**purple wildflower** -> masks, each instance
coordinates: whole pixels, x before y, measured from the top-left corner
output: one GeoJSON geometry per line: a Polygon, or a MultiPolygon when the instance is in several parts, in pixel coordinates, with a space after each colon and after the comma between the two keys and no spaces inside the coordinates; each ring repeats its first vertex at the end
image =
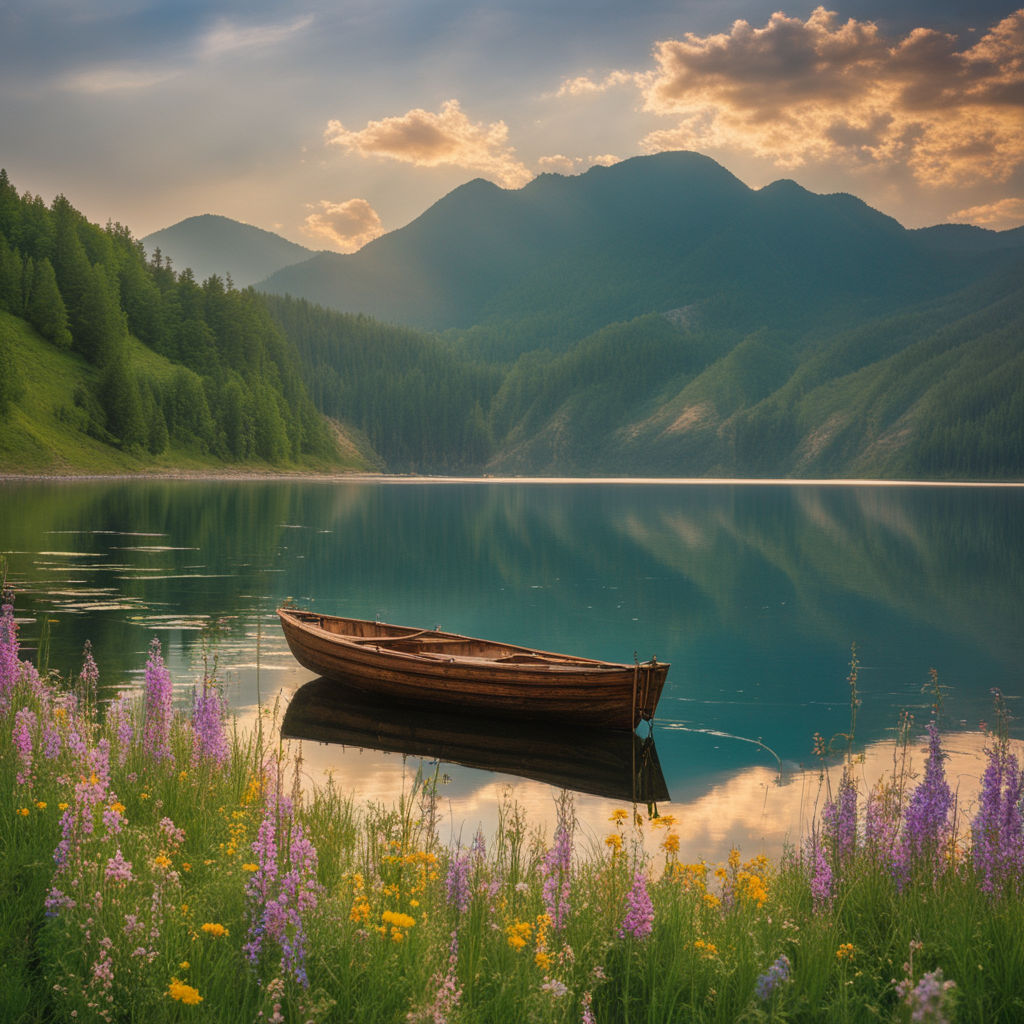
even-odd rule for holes
{"type": "Polygon", "coordinates": [[[768,1001],[772,996],[778,987],[790,979],[791,964],[786,954],[781,954],[774,962],[767,972],[759,977],[756,983],[755,994],[761,1001],[768,1001]]]}
{"type": "Polygon", "coordinates": [[[592,1005],[592,993],[588,991],[583,994],[582,1001],[582,1005],[581,1024],[596,1024],[596,1019],[593,1012],[592,1005]]]}
{"type": "Polygon", "coordinates": [[[432,1005],[423,1010],[410,1012],[405,1019],[412,1024],[448,1024],[449,1016],[457,1007],[461,998],[462,990],[458,985],[457,967],[458,963],[458,931],[452,931],[447,970],[446,975],[434,974],[431,980],[438,986],[432,1005]]]}
{"type": "Polygon", "coordinates": [[[46,719],[43,726],[42,748],[44,757],[49,761],[55,761],[60,754],[62,744],[59,731],[54,726],[52,720],[46,719]]]}
{"type": "Polygon", "coordinates": [[[897,878],[901,885],[908,879],[915,863],[930,863],[934,872],[939,871],[938,853],[950,834],[949,813],[953,804],[953,797],[945,777],[943,762],[946,756],[941,748],[939,731],[934,723],[929,723],[929,754],[926,762],[924,778],[911,796],[905,813],[903,837],[897,860],[897,878]]]}
{"type": "Polygon", "coordinates": [[[470,860],[471,853],[465,852],[455,853],[450,859],[446,878],[446,892],[449,905],[457,908],[459,913],[464,913],[468,908],[470,901],[470,886],[469,882],[470,860]]]}
{"type": "Polygon", "coordinates": [[[132,696],[127,692],[122,692],[108,707],[106,719],[110,731],[116,737],[118,765],[123,767],[127,759],[134,737],[132,709],[132,696]]]}
{"type": "Polygon", "coordinates": [[[1016,882],[1024,866],[1024,835],[1022,831],[1021,800],[1024,781],[1017,758],[1008,750],[1005,742],[999,742],[987,751],[988,763],[983,778],[978,812],[972,824],[972,855],[975,868],[981,877],[980,888],[989,893],[1001,891],[1009,884],[1016,882]]]}
{"type": "Polygon", "coordinates": [[[560,821],[556,829],[554,846],[546,854],[542,863],[542,893],[546,912],[551,919],[553,929],[558,930],[566,925],[570,909],[572,839],[571,832],[564,821],[560,821]]]}
{"type": "Polygon", "coordinates": [[[13,743],[18,757],[19,767],[16,777],[17,786],[25,785],[31,788],[33,780],[33,735],[37,722],[37,716],[32,710],[23,707],[17,711],[12,736],[13,743]]]}
{"type": "Polygon", "coordinates": [[[221,766],[228,760],[229,748],[224,729],[224,701],[215,683],[208,680],[204,680],[202,693],[194,692],[192,714],[193,742],[193,765],[205,761],[221,766]]]}
{"type": "Polygon", "coordinates": [[[889,797],[883,783],[879,783],[869,794],[865,806],[865,845],[877,862],[885,862],[891,859],[895,847],[897,832],[897,817],[891,809],[889,797]]]}
{"type": "Polygon", "coordinates": [[[827,908],[831,903],[833,892],[833,874],[830,866],[825,856],[824,847],[819,835],[815,834],[809,839],[810,883],[813,907],[816,912],[827,908]]]}
{"type": "Polygon", "coordinates": [[[21,663],[18,657],[19,649],[16,625],[13,614],[13,595],[5,589],[2,599],[2,613],[0,613],[0,714],[6,713],[10,706],[10,696],[20,674],[21,663]]]}
{"type": "Polygon", "coordinates": [[[258,966],[267,941],[273,942],[281,951],[280,972],[291,975],[302,987],[307,987],[305,917],[317,907],[321,889],[317,877],[317,852],[300,823],[292,822],[287,849],[279,852],[273,815],[268,812],[260,826],[253,847],[258,866],[245,887],[250,916],[249,936],[243,950],[253,966],[258,966]]]}
{"type": "Polygon", "coordinates": [[[145,709],[143,735],[146,752],[157,761],[171,759],[170,734],[172,715],[172,685],[169,673],[163,662],[159,640],[155,638],[151,644],[145,672],[145,709]]]}
{"type": "Polygon", "coordinates": [[[952,1020],[953,998],[952,990],[956,988],[955,982],[951,980],[943,981],[943,973],[941,968],[925,974],[915,986],[911,987],[911,978],[906,978],[897,985],[897,992],[904,1004],[910,1008],[910,1020],[916,1024],[948,1024],[952,1020]]]}
{"type": "Polygon", "coordinates": [[[87,704],[94,703],[98,685],[99,674],[97,666],[92,654],[92,642],[86,639],[83,652],[83,663],[79,678],[82,694],[87,704]]]}
{"type": "Polygon", "coordinates": [[[637,939],[642,939],[651,933],[653,927],[654,911],[644,875],[641,871],[637,871],[634,876],[633,884],[627,896],[627,912],[619,930],[620,937],[630,934],[637,939]]]}
{"type": "Polygon", "coordinates": [[[836,799],[828,801],[822,811],[823,837],[827,843],[831,852],[834,866],[837,870],[851,859],[856,850],[857,828],[857,791],[852,772],[847,768],[843,774],[836,799]]]}
{"type": "Polygon", "coordinates": [[[124,859],[120,847],[118,847],[114,856],[108,859],[106,866],[105,874],[108,881],[129,882],[134,879],[131,862],[124,859]]]}

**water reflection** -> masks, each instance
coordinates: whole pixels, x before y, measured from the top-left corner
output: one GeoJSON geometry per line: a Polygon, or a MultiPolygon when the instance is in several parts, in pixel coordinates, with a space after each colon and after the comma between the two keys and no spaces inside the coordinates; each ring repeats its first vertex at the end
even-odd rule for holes
{"type": "Polygon", "coordinates": [[[652,736],[641,739],[636,733],[577,727],[570,722],[554,723],[497,721],[476,715],[459,714],[427,707],[403,707],[391,701],[376,700],[356,689],[331,680],[317,679],[300,687],[290,699],[281,727],[281,737],[398,753],[533,779],[553,786],[630,803],[652,804],[670,799],[652,736]]]}
{"type": "MultiPolygon", "coordinates": [[[[933,665],[948,686],[946,726],[965,730],[990,714],[990,688],[1018,695],[1024,654],[1024,515],[1024,488],[688,484],[342,482],[337,481],[240,481],[0,482],[0,553],[7,553],[25,653],[37,644],[42,620],[51,618],[50,664],[66,673],[79,667],[84,639],[91,639],[104,683],[114,688],[139,682],[151,636],[160,636],[180,701],[186,703],[205,656],[215,656],[233,706],[244,714],[276,693],[288,696],[312,678],[291,659],[272,611],[286,596],[324,612],[413,623],[614,661],[655,656],[672,664],[655,725],[660,765],[674,800],[703,822],[699,801],[729,785],[750,786],[771,822],[788,821],[790,784],[777,787],[778,763],[756,740],[771,748],[794,779],[808,760],[814,731],[830,736],[848,728],[846,678],[852,641],[861,663],[858,741],[870,745],[884,740],[902,708],[928,710],[920,689],[933,665]]],[[[401,757],[341,753],[346,780],[362,795],[401,769],[401,757]]],[[[460,768],[463,805],[477,805],[513,777],[460,768]]],[[[724,803],[707,813],[708,828],[730,820],[724,803]]]]}

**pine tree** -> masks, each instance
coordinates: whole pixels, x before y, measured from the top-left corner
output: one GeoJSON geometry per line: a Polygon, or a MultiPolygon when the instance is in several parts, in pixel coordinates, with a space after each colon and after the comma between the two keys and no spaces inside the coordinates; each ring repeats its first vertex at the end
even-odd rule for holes
{"type": "Polygon", "coordinates": [[[49,260],[44,257],[33,262],[30,282],[26,292],[24,304],[24,316],[42,336],[60,348],[71,348],[72,340],[68,327],[68,318],[66,309],[58,287],[55,273],[49,260]]]}

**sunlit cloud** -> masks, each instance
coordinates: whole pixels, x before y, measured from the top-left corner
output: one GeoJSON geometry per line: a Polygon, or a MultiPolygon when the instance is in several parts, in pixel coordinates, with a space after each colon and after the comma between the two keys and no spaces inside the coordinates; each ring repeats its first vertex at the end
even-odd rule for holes
{"type": "Polygon", "coordinates": [[[336,120],[330,120],[323,136],[327,144],[342,146],[365,157],[385,157],[423,167],[455,166],[479,172],[507,187],[517,187],[526,183],[533,175],[515,156],[515,150],[508,145],[508,128],[502,120],[488,125],[470,122],[456,100],[447,100],[437,114],[418,108],[401,115],[368,122],[361,130],[349,130],[336,120]]]}
{"type": "Polygon", "coordinates": [[[353,198],[340,203],[323,200],[311,208],[312,212],[304,219],[303,231],[309,236],[328,242],[331,247],[341,252],[353,252],[383,233],[383,226],[380,217],[368,201],[361,198],[353,198]]]}
{"type": "Polygon", "coordinates": [[[565,80],[557,91],[557,96],[581,96],[598,94],[623,85],[633,85],[642,86],[647,76],[620,70],[616,70],[607,74],[601,80],[595,80],[585,75],[565,80]]]}
{"type": "Polygon", "coordinates": [[[204,34],[200,42],[200,53],[204,58],[216,57],[234,51],[271,47],[276,45],[308,27],[313,21],[313,15],[306,15],[294,19],[288,23],[257,25],[239,24],[222,18],[208,31],[204,34]]]}
{"type": "Polygon", "coordinates": [[[621,161],[621,157],[611,154],[604,154],[596,156],[580,157],[570,157],[559,153],[547,156],[541,156],[537,162],[540,172],[560,173],[568,175],[581,173],[593,166],[610,166],[621,161]]]}
{"type": "Polygon", "coordinates": [[[1024,198],[1009,197],[987,204],[974,206],[950,214],[948,219],[952,222],[969,223],[998,230],[1013,228],[1024,225],[1024,198]]]}
{"type": "Polygon", "coordinates": [[[672,149],[740,149],[787,169],[830,160],[867,168],[906,166],[921,185],[944,186],[1006,180],[1024,161],[1024,8],[1008,16],[965,49],[955,36],[920,27],[900,39],[887,38],[874,23],[852,19],[840,23],[836,14],[819,6],[805,21],[777,12],[760,29],[738,19],[729,32],[702,36],[692,33],[654,45],[654,68],[646,73],[614,72],[597,82],[581,77],[564,82],[559,96],[581,96],[632,81],[640,88],[646,112],[677,119],[674,126],[648,133],[641,143],[648,152],[672,149]]]}

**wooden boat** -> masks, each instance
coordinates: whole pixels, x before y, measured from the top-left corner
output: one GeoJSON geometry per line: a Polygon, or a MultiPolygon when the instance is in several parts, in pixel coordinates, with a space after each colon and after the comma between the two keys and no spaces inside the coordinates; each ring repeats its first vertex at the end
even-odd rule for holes
{"type": "Polygon", "coordinates": [[[530,779],[563,788],[625,802],[651,804],[670,799],[652,736],[641,738],[637,733],[524,720],[517,722],[459,713],[436,706],[409,707],[378,698],[337,679],[318,678],[298,688],[287,707],[280,731],[283,737],[410,755],[530,779]]]}
{"type": "Polygon", "coordinates": [[[320,676],[345,679],[348,684],[394,701],[437,704],[486,715],[519,718],[565,718],[577,724],[633,730],[641,720],[652,720],[670,665],[653,660],[626,665],[564,655],[428,629],[415,629],[368,620],[345,618],[281,607],[278,613],[287,642],[299,663],[320,676]]]}

